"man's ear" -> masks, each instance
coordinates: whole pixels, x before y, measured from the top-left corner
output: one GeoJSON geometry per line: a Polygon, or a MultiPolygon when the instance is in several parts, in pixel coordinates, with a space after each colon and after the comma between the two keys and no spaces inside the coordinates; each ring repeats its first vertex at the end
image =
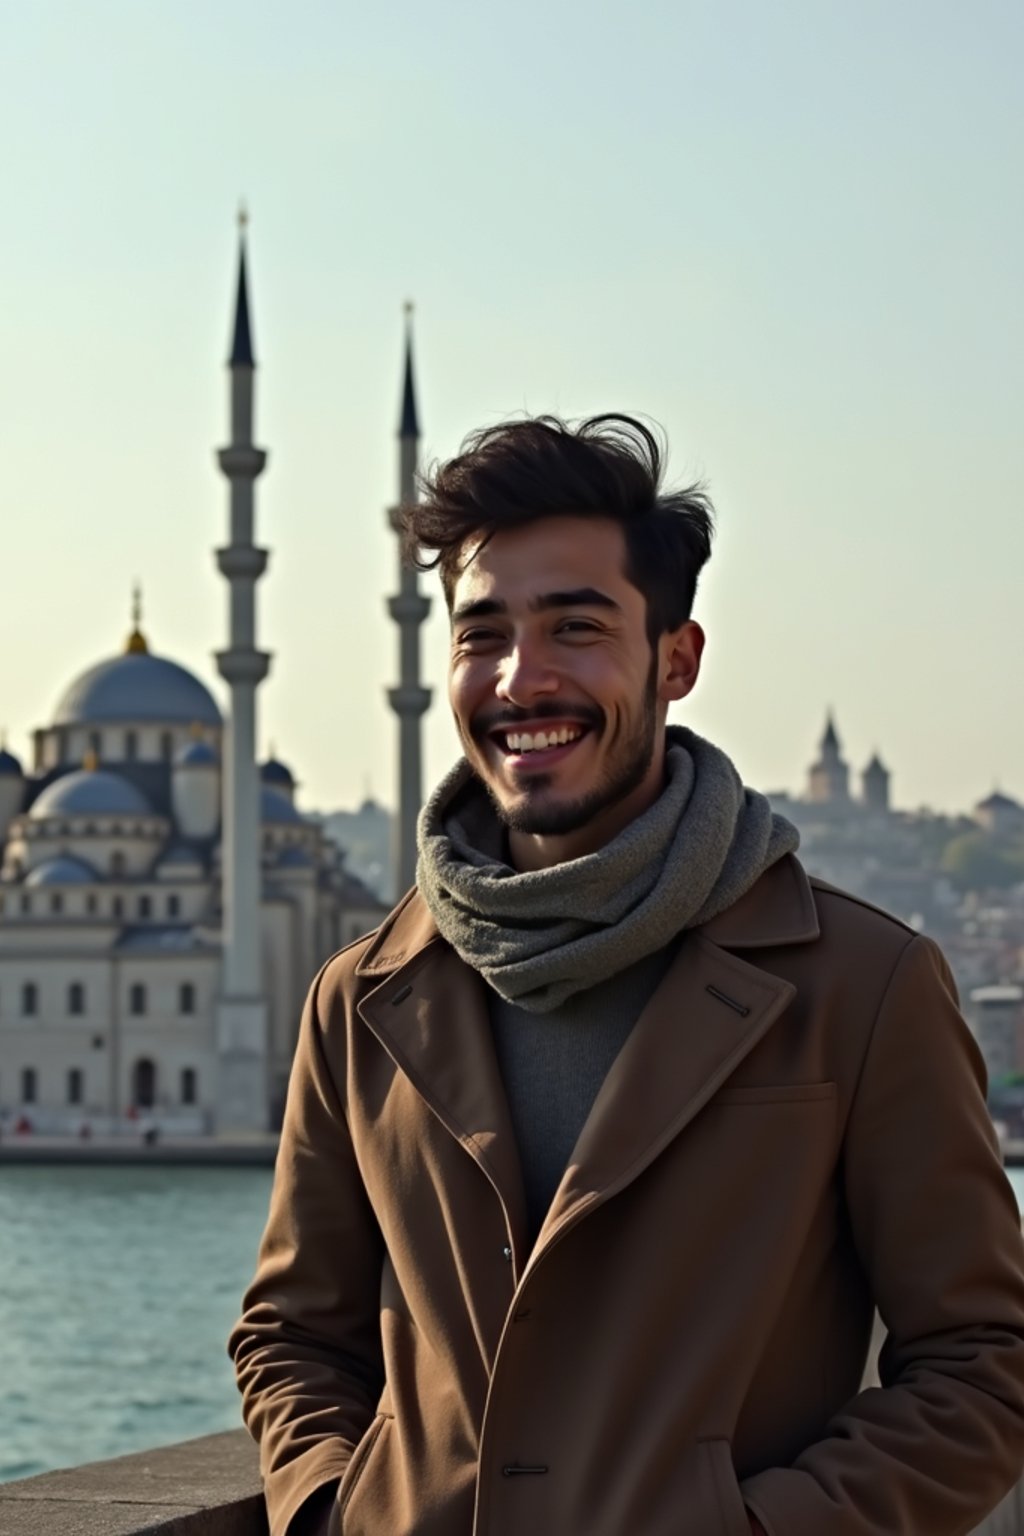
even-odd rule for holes
{"type": "Polygon", "coordinates": [[[659,677],[658,696],[661,701],[667,703],[681,699],[690,693],[698,678],[705,641],[704,631],[696,621],[687,620],[677,630],[664,633],[659,640],[659,677]]]}

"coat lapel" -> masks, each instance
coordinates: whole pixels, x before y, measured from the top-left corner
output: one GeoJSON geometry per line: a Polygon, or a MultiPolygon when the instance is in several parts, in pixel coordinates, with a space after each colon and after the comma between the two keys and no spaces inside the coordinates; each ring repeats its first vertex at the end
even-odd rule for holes
{"type": "Polygon", "coordinates": [[[359,1014],[443,1125],[480,1167],[500,1198],[517,1259],[521,1259],[526,1227],[524,1192],[517,1145],[494,1051],[483,982],[435,932],[424,927],[422,903],[420,909],[400,915],[383,946],[378,942],[366,955],[357,970],[366,977],[386,973],[387,979],[359,1003],[359,1014]]]}

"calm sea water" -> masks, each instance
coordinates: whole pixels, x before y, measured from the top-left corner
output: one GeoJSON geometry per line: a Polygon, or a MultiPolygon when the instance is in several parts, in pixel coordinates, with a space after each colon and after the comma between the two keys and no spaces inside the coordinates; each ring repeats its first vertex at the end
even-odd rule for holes
{"type": "MultiPolygon", "coordinates": [[[[224,1343],[251,1274],[269,1197],[271,1172],[257,1169],[93,1168],[1,1168],[0,1173],[0,1481],[162,1444],[239,1425],[238,1399],[224,1343]]],[[[1024,1209],[1024,1169],[1010,1172],[1024,1209]]]]}

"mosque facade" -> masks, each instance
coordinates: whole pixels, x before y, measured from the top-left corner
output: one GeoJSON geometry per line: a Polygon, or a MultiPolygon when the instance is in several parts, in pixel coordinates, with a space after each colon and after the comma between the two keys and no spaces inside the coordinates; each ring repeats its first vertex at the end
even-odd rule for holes
{"type": "Polygon", "coordinates": [[[229,589],[229,636],[216,662],[231,697],[227,720],[206,683],[175,661],[153,652],[143,631],[139,597],[123,651],[90,667],[67,686],[48,724],[33,732],[30,764],[0,749],[0,1126],[44,1133],[101,1134],[134,1123],[183,1134],[260,1132],[273,1127],[280,1115],[303,996],[323,959],[379,922],[384,909],[370,890],[346,870],[342,852],[296,804],[296,778],[277,758],[256,762],[256,692],[271,660],[255,646],[255,588],[268,557],[254,542],[254,484],[267,456],[251,444],[254,374],[243,237],[230,368],[231,441],[218,457],[229,484],[229,540],[216,557],[229,589]]]}

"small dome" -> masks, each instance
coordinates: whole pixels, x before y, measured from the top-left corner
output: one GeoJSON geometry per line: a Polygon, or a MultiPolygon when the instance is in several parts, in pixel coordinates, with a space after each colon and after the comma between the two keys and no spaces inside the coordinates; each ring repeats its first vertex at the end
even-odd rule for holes
{"type": "Polygon", "coordinates": [[[207,742],[197,739],[188,743],[174,756],[174,768],[217,766],[218,762],[217,754],[207,742]]]}
{"type": "Polygon", "coordinates": [[[989,810],[994,811],[1006,810],[1019,811],[1024,809],[1018,801],[996,790],[985,799],[978,803],[975,809],[981,811],[989,810]]]}
{"type": "Polygon", "coordinates": [[[19,759],[5,748],[0,748],[0,777],[23,777],[23,770],[19,759]]]}
{"type": "Polygon", "coordinates": [[[100,878],[97,872],[86,862],[70,855],[63,854],[47,860],[33,868],[25,879],[25,885],[31,887],[72,884],[96,883],[100,878]]]}
{"type": "Polygon", "coordinates": [[[96,724],[126,721],[152,721],[164,724],[199,724],[220,727],[221,715],[213,696],[199,679],[175,662],[140,651],[130,651],[91,667],[73,682],[61,697],[54,714],[53,725],[96,724]]]}
{"type": "Polygon", "coordinates": [[[287,797],[264,783],[261,789],[261,822],[266,823],[304,824],[304,818],[287,797]]]}
{"type": "Polygon", "coordinates": [[[271,757],[260,766],[260,776],[263,783],[269,785],[282,785],[292,789],[295,785],[294,776],[289,768],[283,762],[271,757]]]}
{"type": "Polygon", "coordinates": [[[30,807],[29,816],[35,820],[56,816],[148,816],[153,814],[151,807],[138,789],[124,778],[106,771],[77,770],[62,776],[46,787],[30,807]]]}

